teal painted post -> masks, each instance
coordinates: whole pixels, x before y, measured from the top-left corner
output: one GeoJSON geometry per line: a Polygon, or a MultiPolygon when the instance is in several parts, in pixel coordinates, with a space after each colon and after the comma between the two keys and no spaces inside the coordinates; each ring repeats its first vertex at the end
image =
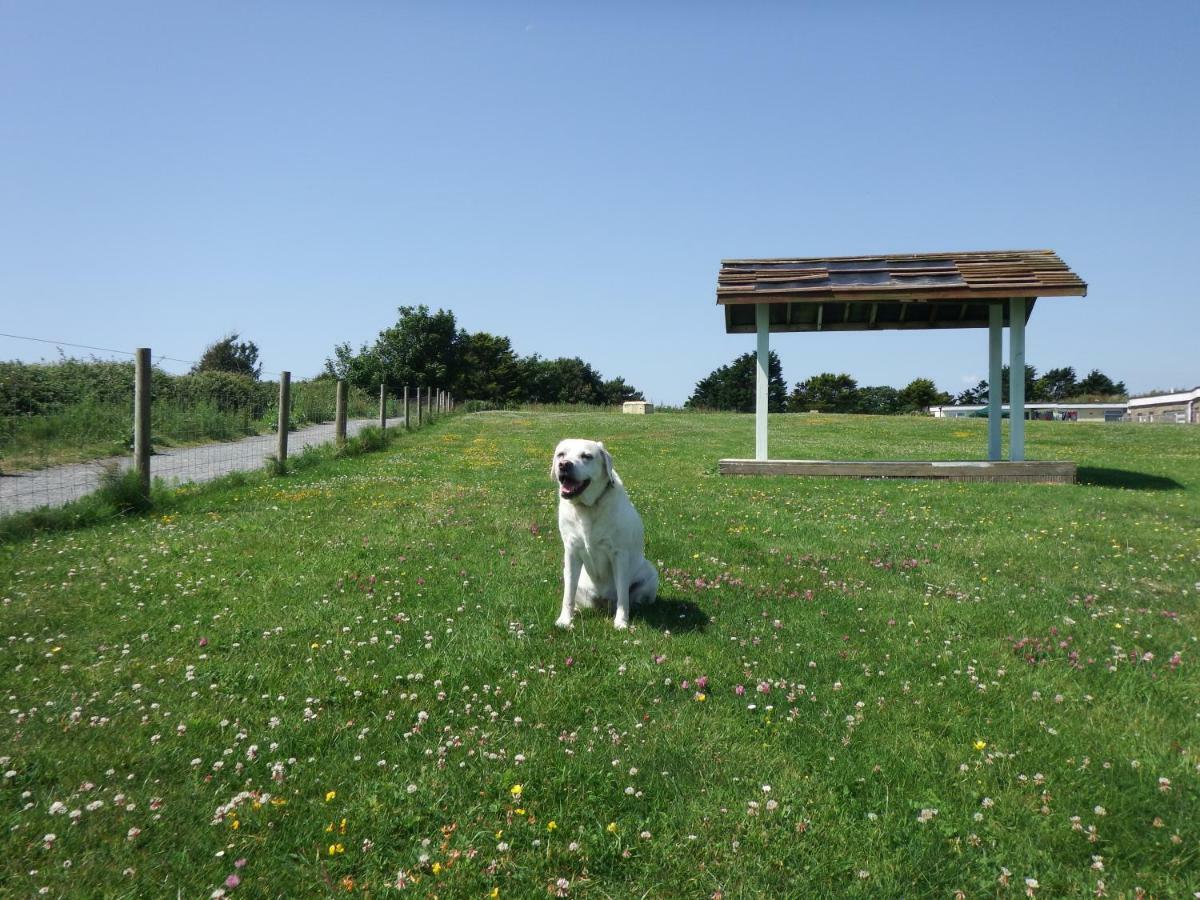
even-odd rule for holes
{"type": "Polygon", "coordinates": [[[768,460],[769,354],[769,305],[760,303],[756,305],[757,351],[757,368],[755,418],[755,459],[760,460],[768,460]]]}
{"type": "Polygon", "coordinates": [[[988,459],[992,461],[1001,461],[1002,445],[1001,431],[1002,415],[1002,353],[1003,307],[1001,303],[991,303],[989,307],[989,343],[988,438],[988,459]]]}
{"type": "Polygon", "coordinates": [[[1023,461],[1025,457],[1024,435],[1025,431],[1025,338],[1026,298],[1021,297],[1010,299],[1010,446],[1009,457],[1010,461],[1023,461]]]}

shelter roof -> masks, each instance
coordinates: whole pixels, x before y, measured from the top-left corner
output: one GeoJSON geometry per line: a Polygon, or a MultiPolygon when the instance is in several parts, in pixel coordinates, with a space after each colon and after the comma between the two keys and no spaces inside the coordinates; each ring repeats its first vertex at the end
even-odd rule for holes
{"type": "Polygon", "coordinates": [[[769,304],[770,331],[866,330],[987,327],[989,303],[1015,297],[1027,297],[1027,318],[1037,297],[1086,295],[1087,285],[1051,250],[1013,250],[816,258],[723,260],[719,276],[716,302],[725,307],[727,332],[755,332],[755,304],[769,304]]]}

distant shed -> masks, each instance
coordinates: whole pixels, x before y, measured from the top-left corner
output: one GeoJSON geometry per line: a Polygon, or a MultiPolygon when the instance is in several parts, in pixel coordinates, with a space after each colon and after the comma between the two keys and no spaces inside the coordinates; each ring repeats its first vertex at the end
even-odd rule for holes
{"type": "MultiPolygon", "coordinates": [[[[797,471],[796,465],[781,468],[768,459],[767,404],[769,333],[797,332],[987,328],[989,332],[989,385],[1001,383],[1003,328],[1009,327],[1010,370],[1025,371],[1025,327],[1038,297],[1086,296],[1087,286],[1052,250],[1037,250],[983,251],[841,257],[723,260],[718,278],[717,303],[723,307],[727,333],[756,333],[758,340],[755,459],[722,461],[722,471],[744,473],[755,471],[797,471]]],[[[1024,380],[1014,378],[1010,405],[1018,412],[1011,418],[1009,463],[1024,462],[1024,380]]],[[[1001,462],[1001,397],[998,389],[989,396],[988,461],[1001,462]]],[[[996,478],[1028,478],[1018,468],[992,472],[996,478]]],[[[831,464],[827,474],[842,474],[831,464]]],[[[1074,463],[1070,465],[1070,480],[1074,480],[1074,463]]],[[[1035,476],[1049,464],[1040,464],[1035,476]]]]}

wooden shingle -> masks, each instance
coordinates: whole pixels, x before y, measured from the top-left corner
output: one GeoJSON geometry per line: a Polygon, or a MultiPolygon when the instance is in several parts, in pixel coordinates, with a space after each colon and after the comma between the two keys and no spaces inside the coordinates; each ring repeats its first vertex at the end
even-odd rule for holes
{"type": "Polygon", "coordinates": [[[988,327],[988,303],[1015,297],[1028,298],[1026,318],[1032,310],[1034,297],[1086,296],[1087,285],[1051,250],[1024,250],[813,258],[722,260],[717,289],[717,303],[725,308],[727,332],[750,333],[755,332],[755,304],[769,304],[771,332],[988,327]]]}

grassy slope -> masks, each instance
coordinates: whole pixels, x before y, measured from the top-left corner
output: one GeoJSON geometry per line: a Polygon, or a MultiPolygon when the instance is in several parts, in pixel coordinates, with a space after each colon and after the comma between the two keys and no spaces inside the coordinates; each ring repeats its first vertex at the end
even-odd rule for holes
{"type": "MultiPolygon", "coordinates": [[[[1196,666],[1200,456],[1192,429],[1029,423],[1029,458],[1076,458],[1090,484],[1075,487],[717,478],[714,461],[752,448],[752,420],[735,416],[492,413],[446,420],[374,457],[330,463],[293,476],[185,496],[170,514],[0,547],[4,685],[1,892],[208,896],[245,859],[236,892],[266,896],[385,889],[403,869],[418,894],[536,896],[564,877],[573,896],[948,895],[1025,895],[1024,878],[1037,878],[1043,897],[1090,893],[1101,878],[1113,897],[1139,886],[1162,897],[1200,890],[1200,740],[1196,666]],[[598,615],[585,615],[570,634],[552,628],[561,591],[554,496],[546,475],[551,447],[564,435],[605,439],[647,524],[648,554],[663,570],[662,600],[623,635],[598,615]],[[245,789],[274,797],[213,823],[215,809],[245,789]],[[49,814],[55,800],[80,816],[49,814]]],[[[775,456],[979,458],[985,422],[793,416],[772,420],[775,456]]]]}

